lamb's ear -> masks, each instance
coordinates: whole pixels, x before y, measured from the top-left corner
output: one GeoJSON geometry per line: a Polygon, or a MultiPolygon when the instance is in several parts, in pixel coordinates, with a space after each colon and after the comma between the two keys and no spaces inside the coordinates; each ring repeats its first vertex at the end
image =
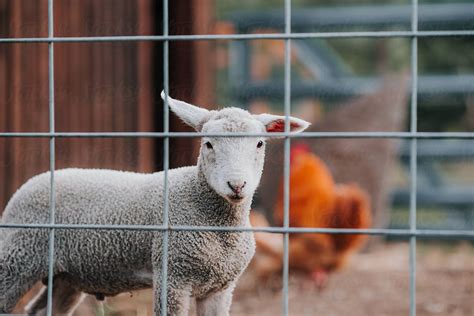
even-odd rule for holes
{"type": "MultiPolygon", "coordinates": [[[[192,127],[197,131],[201,131],[203,125],[208,120],[210,115],[210,111],[179,100],[174,99],[169,96],[167,96],[168,105],[173,112],[182,120],[187,124],[192,127]]],[[[165,100],[166,96],[163,90],[161,94],[162,99],[165,100]]]]}
{"type": "MultiPolygon", "coordinates": [[[[254,115],[255,118],[260,121],[265,125],[267,132],[285,132],[285,116],[280,116],[268,114],[264,114],[254,115]]],[[[290,132],[294,132],[297,133],[301,132],[307,128],[311,124],[309,122],[290,116],[289,118],[290,128],[290,132]]]]}

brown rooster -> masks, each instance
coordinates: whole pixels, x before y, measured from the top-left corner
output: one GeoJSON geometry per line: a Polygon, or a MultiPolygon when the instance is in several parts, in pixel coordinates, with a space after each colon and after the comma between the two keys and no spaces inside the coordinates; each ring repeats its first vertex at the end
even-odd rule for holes
{"type": "MultiPolygon", "coordinates": [[[[291,155],[290,184],[290,227],[342,228],[368,228],[371,224],[370,200],[366,193],[355,184],[343,185],[336,185],[329,170],[322,160],[308,150],[305,145],[297,145],[292,148],[291,155]]],[[[302,271],[309,274],[319,288],[325,287],[329,273],[343,267],[349,257],[362,246],[367,237],[359,234],[335,234],[295,233],[290,235],[289,254],[289,264],[291,269],[302,271]]],[[[283,246],[282,237],[258,232],[256,236],[257,246],[257,254],[253,265],[257,270],[260,276],[281,270],[283,246]]],[[[283,188],[281,188],[274,215],[276,225],[283,225],[283,188]]],[[[254,212],[251,216],[252,225],[257,226],[265,226],[269,224],[261,216],[254,212]]]]}

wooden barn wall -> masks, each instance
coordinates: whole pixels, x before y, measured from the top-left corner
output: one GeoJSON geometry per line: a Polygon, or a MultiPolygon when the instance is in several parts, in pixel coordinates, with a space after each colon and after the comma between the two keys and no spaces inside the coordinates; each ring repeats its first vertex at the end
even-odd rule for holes
{"type": "MultiPolygon", "coordinates": [[[[169,60],[170,66],[170,96],[204,107],[215,104],[214,76],[215,72],[214,65],[215,58],[213,46],[214,41],[175,41],[170,43],[170,56],[169,60]]],[[[170,1],[169,18],[169,34],[174,35],[207,34],[213,33],[213,0],[189,0],[187,1],[170,1]]],[[[170,167],[176,167],[196,163],[196,158],[199,148],[199,138],[175,138],[170,140],[170,167]]],[[[175,131],[194,131],[171,115],[171,121],[170,130],[175,131]]]]}
{"type": "MultiPolygon", "coordinates": [[[[149,42],[121,42],[117,43],[55,43],[55,127],[57,132],[73,132],[152,131],[156,130],[154,93],[154,44],[149,42]]],[[[38,44],[0,44],[0,132],[45,132],[49,130],[48,107],[48,45],[44,43],[38,44]]],[[[54,9],[55,25],[55,36],[84,36],[154,34],[153,0],[138,1],[120,0],[99,1],[95,0],[56,0],[54,9]]],[[[106,168],[146,172],[155,170],[155,141],[151,139],[109,138],[58,138],[56,142],[56,168],[77,167],[106,168]]],[[[0,209],[2,210],[15,190],[30,177],[49,169],[49,140],[42,138],[0,138],[0,209]]],[[[47,0],[20,0],[10,1],[0,0],[0,37],[26,37],[47,36],[47,0]]]]}
{"type": "MultiPolygon", "coordinates": [[[[162,88],[162,42],[98,42],[94,43],[55,43],[55,127],[58,132],[162,131],[162,105],[159,93],[162,88]]],[[[0,44],[0,132],[47,132],[49,128],[48,113],[48,45],[44,43],[0,44]]],[[[55,36],[149,35],[162,33],[162,2],[150,0],[54,0],[55,36]]],[[[162,139],[139,138],[58,138],[56,142],[56,168],[79,167],[106,168],[147,172],[162,169],[162,139]]],[[[212,104],[213,72],[210,62],[212,51],[210,42],[184,42],[170,43],[170,85],[172,95],[197,104],[212,104]],[[199,80],[199,86],[193,84],[199,80]]],[[[0,138],[0,214],[16,189],[31,176],[49,170],[49,140],[44,138],[0,138]]],[[[0,0],[0,37],[47,37],[47,0],[0,0]]],[[[212,0],[170,1],[170,34],[192,34],[207,32],[211,24],[212,0]]],[[[195,163],[195,155],[190,155],[189,151],[197,153],[197,139],[171,139],[170,167],[175,167],[195,163]]],[[[171,115],[170,130],[175,131],[189,130],[171,115]]]]}

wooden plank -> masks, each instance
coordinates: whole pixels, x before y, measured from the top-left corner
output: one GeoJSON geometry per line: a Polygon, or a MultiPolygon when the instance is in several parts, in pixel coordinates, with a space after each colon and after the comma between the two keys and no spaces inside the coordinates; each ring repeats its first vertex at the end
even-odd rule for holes
{"type": "MultiPolygon", "coordinates": [[[[22,130],[21,121],[21,116],[23,108],[22,91],[23,86],[22,81],[25,69],[23,66],[23,58],[28,57],[24,53],[24,46],[29,44],[12,44],[12,54],[10,57],[13,64],[11,86],[10,88],[13,93],[12,96],[12,106],[10,114],[10,131],[20,132],[22,130]]],[[[21,151],[21,139],[17,138],[12,139],[12,144],[10,149],[10,158],[14,166],[11,170],[11,183],[13,188],[18,188],[21,183],[22,177],[22,170],[21,166],[22,162],[21,151]]],[[[12,8],[12,21],[21,21],[23,18],[22,14],[23,6],[21,1],[15,1],[12,8]]],[[[15,27],[11,35],[14,37],[21,37],[22,35],[19,28],[15,27]]]]}
{"type": "MultiPolygon", "coordinates": [[[[157,45],[151,42],[142,41],[137,44],[138,51],[136,55],[137,65],[137,81],[136,92],[138,96],[136,101],[137,103],[137,119],[136,123],[138,131],[155,131],[155,125],[154,119],[156,112],[154,98],[159,98],[155,91],[161,91],[160,87],[153,87],[153,71],[156,67],[154,57],[153,59],[154,50],[157,45]]],[[[154,147],[156,140],[149,138],[139,138],[137,144],[137,169],[142,172],[150,172],[155,170],[155,152],[154,147]]],[[[138,24],[137,33],[140,35],[149,35],[154,33],[153,14],[153,2],[150,0],[137,1],[137,20],[138,24]]]]}
{"type": "MultiPolygon", "coordinates": [[[[181,41],[170,43],[170,83],[171,93],[173,97],[203,106],[208,106],[213,104],[214,98],[213,94],[214,88],[213,66],[212,49],[212,44],[207,41],[181,41]]],[[[209,30],[212,23],[212,1],[208,0],[194,0],[190,2],[182,1],[170,2],[170,21],[174,21],[170,28],[173,34],[179,35],[184,34],[190,34],[205,33],[209,30]],[[189,10],[190,6],[194,10],[189,10]]],[[[199,141],[196,139],[179,138],[181,139],[172,139],[170,143],[176,154],[172,153],[173,158],[170,162],[172,167],[176,167],[195,163],[197,154],[199,147],[199,141]],[[178,153],[185,150],[189,154],[189,150],[193,151],[193,155],[185,155],[178,153]]],[[[193,131],[171,115],[171,129],[175,131],[193,131]]]]}
{"type": "MultiPolygon", "coordinates": [[[[8,61],[9,53],[9,48],[12,46],[6,45],[0,45],[0,69],[4,70],[0,72],[0,96],[0,114],[0,132],[7,132],[8,106],[10,99],[7,86],[10,81],[10,69],[8,61]]],[[[6,185],[8,177],[8,169],[6,165],[7,160],[6,156],[8,152],[7,147],[7,139],[3,138],[0,138],[0,179],[4,180],[0,186],[0,215],[2,214],[8,198],[8,185],[6,185]]],[[[0,36],[4,37],[8,36],[9,28],[8,24],[9,20],[6,18],[0,18],[0,36]]],[[[2,1],[0,4],[0,12],[9,13],[11,2],[6,2],[2,1]]]]}

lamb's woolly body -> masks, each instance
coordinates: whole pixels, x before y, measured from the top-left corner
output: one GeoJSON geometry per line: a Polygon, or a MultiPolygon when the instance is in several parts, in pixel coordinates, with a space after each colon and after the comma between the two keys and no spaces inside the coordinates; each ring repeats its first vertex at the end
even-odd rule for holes
{"type": "MultiPolygon", "coordinates": [[[[55,235],[53,306],[54,313],[70,313],[80,301],[82,292],[95,294],[100,297],[143,288],[154,287],[156,314],[162,314],[160,303],[162,244],[163,233],[159,231],[83,229],[56,229],[55,235]]],[[[237,226],[250,227],[249,214],[252,197],[261,177],[264,157],[263,140],[253,138],[204,138],[197,166],[174,169],[168,172],[169,202],[169,224],[174,225],[209,226],[237,226]]],[[[167,303],[169,316],[187,314],[190,297],[196,297],[199,315],[227,315],[230,307],[232,291],[239,276],[244,270],[254,254],[254,241],[252,232],[170,231],[169,244],[167,303]]],[[[164,173],[145,174],[97,169],[66,169],[55,171],[55,224],[99,224],[162,225],[164,200],[164,173]]],[[[8,313],[25,292],[37,281],[47,277],[49,231],[44,229],[5,229],[0,237],[0,313],[8,313]]],[[[209,111],[169,98],[168,102],[173,111],[186,122],[200,131],[212,133],[233,132],[259,133],[269,129],[267,124],[280,126],[282,116],[254,115],[240,109],[229,108],[218,111],[209,111]]],[[[8,204],[2,218],[2,223],[50,223],[50,173],[44,173],[31,179],[16,192],[8,204]]],[[[44,290],[30,305],[32,313],[46,308],[46,295],[44,290]]],[[[307,124],[296,121],[299,130],[306,128],[307,124]]]]}
{"type": "MultiPolygon", "coordinates": [[[[79,290],[92,294],[116,295],[123,292],[152,286],[152,249],[159,257],[161,249],[161,232],[94,230],[58,230],[55,237],[56,253],[55,274],[66,273],[73,279],[79,290]]],[[[56,206],[55,223],[158,225],[162,223],[164,173],[144,174],[106,170],[66,169],[55,171],[56,206]]],[[[169,239],[170,271],[169,284],[187,283],[194,297],[203,297],[211,292],[221,290],[238,277],[254,254],[254,240],[251,233],[210,232],[172,232],[169,239]]],[[[169,170],[169,221],[173,225],[214,226],[248,226],[249,203],[233,206],[211,189],[196,166],[169,170]]],[[[10,223],[49,223],[49,185],[50,177],[49,172],[32,178],[13,196],[5,211],[2,221],[10,223]]],[[[48,242],[47,230],[9,230],[6,237],[34,240],[35,244],[30,246],[34,257],[20,259],[30,261],[47,258],[48,242]]],[[[42,278],[47,276],[43,268],[42,278]]]]}

